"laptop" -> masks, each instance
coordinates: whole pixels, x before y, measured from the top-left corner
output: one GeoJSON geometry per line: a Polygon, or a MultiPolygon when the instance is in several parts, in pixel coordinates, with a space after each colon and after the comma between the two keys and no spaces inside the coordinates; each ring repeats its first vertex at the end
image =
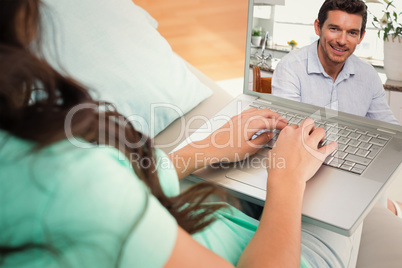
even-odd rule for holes
{"type": "MultiPolygon", "coordinates": [[[[251,36],[253,21],[254,0],[249,0],[247,40],[243,93],[226,106],[174,150],[176,150],[193,141],[203,139],[227,122],[231,117],[251,107],[259,109],[267,108],[272,110],[286,118],[290,124],[300,124],[307,116],[315,121],[315,125],[323,127],[326,131],[325,143],[333,141],[338,141],[338,149],[328,157],[315,175],[307,182],[302,209],[302,220],[349,237],[360,225],[371,209],[378,201],[395,177],[402,175],[402,127],[395,125],[337,111],[280,98],[269,94],[258,93],[252,90],[253,80],[251,58],[255,52],[251,53],[251,36]]],[[[244,161],[216,166],[210,166],[197,171],[187,178],[196,182],[205,180],[214,182],[222,186],[237,197],[262,206],[265,202],[267,177],[269,176],[264,164],[267,156],[267,151],[273,147],[280,131],[275,131],[273,139],[254,155],[244,161]]],[[[269,65],[269,61],[261,63],[269,65]]]]}

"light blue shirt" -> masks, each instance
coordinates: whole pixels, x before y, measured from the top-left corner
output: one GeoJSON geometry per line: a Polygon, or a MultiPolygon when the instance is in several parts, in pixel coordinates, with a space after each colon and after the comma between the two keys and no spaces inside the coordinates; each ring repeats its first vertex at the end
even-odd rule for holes
{"type": "Polygon", "coordinates": [[[375,69],[369,64],[352,55],[347,59],[341,71],[335,81],[325,71],[318,57],[317,46],[318,40],[310,45],[291,52],[280,61],[275,69],[272,81],[272,94],[277,96],[344,112],[387,122],[395,124],[399,124],[387,103],[385,97],[385,92],[381,81],[375,69]]]}

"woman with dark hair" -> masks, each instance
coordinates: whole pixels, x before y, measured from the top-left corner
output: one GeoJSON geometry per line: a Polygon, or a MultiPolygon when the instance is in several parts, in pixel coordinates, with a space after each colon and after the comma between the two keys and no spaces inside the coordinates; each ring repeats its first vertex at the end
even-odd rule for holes
{"type": "Polygon", "coordinates": [[[110,104],[92,99],[87,89],[72,79],[57,72],[34,50],[40,47],[40,0],[0,0],[0,255],[0,264],[9,267],[33,266],[100,267],[122,266],[147,267],[247,267],[274,267],[344,266],[355,263],[357,251],[350,238],[345,237],[340,241],[331,241],[331,235],[312,226],[305,226],[301,235],[301,207],[306,182],[313,176],[324,160],[335,148],[335,142],[318,149],[318,144],[325,134],[323,128],[315,128],[312,119],[305,120],[300,126],[288,126],[285,120],[272,111],[251,109],[233,118],[219,130],[204,140],[191,144],[168,156],[152,146],[152,141],[138,131],[110,104]],[[206,203],[205,199],[214,194],[222,195],[220,188],[210,183],[200,183],[179,195],[178,180],[198,169],[224,159],[235,160],[254,153],[273,136],[269,131],[252,140],[258,129],[282,129],[275,148],[268,153],[269,180],[265,207],[259,223],[224,202],[206,203]],[[66,132],[86,143],[90,149],[79,148],[70,143],[66,132]],[[76,109],[70,125],[65,128],[66,118],[76,109]],[[275,165],[275,159],[285,159],[285,166],[275,165]],[[223,146],[232,140],[234,147],[223,146]]]}

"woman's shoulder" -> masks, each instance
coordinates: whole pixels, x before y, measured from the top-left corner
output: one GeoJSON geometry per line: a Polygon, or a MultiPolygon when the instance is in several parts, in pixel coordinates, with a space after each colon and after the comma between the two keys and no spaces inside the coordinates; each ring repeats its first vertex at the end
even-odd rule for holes
{"type": "MultiPolygon", "coordinates": [[[[131,154],[127,157],[124,153],[111,146],[103,145],[95,145],[79,140],[62,140],[37,150],[34,142],[26,140],[10,135],[3,131],[0,131],[0,166],[3,170],[2,175],[15,177],[22,181],[26,181],[33,177],[40,185],[46,189],[54,189],[55,184],[62,184],[64,187],[57,187],[66,191],[70,188],[76,188],[75,196],[77,196],[82,192],[76,189],[81,189],[87,185],[97,185],[98,189],[104,187],[110,191],[117,188],[124,187],[133,191],[138,191],[145,186],[135,173],[131,165],[138,165],[138,168],[147,167],[150,163],[142,159],[139,155],[131,154]]],[[[178,195],[179,189],[177,175],[173,166],[168,157],[161,150],[155,149],[153,161],[155,168],[152,172],[157,172],[163,189],[167,195],[178,195]]],[[[83,195],[90,194],[83,192],[83,195]]]]}
{"type": "MultiPolygon", "coordinates": [[[[150,192],[146,185],[138,178],[129,166],[128,159],[115,148],[105,147],[80,148],[68,141],[60,141],[37,151],[33,150],[34,143],[11,136],[7,136],[4,145],[0,151],[1,159],[6,159],[8,163],[5,173],[0,174],[0,186],[13,194],[7,195],[7,219],[11,222],[22,217],[30,222],[30,226],[36,228],[34,240],[39,243],[49,237],[57,244],[67,240],[73,242],[70,246],[62,248],[62,253],[73,261],[80,259],[87,260],[88,264],[115,261],[119,251],[129,250],[131,254],[123,255],[122,261],[127,261],[131,264],[141,263],[145,265],[156,263],[160,266],[165,262],[174,243],[177,226],[175,220],[150,192]],[[164,242],[161,251],[160,257],[148,260],[147,250],[156,246],[148,244],[159,239],[164,242]],[[81,248],[91,244],[96,245],[83,251],[81,248]],[[3,152],[13,152],[7,159],[3,152]],[[26,148],[23,152],[17,149],[26,148]],[[46,234],[43,233],[46,226],[46,234]],[[5,175],[11,176],[12,180],[5,175]]],[[[22,224],[3,231],[22,235],[26,233],[22,228],[26,225],[22,224]]]]}
{"type": "Polygon", "coordinates": [[[81,211],[85,209],[99,210],[109,202],[113,202],[113,196],[118,196],[122,199],[128,198],[137,204],[142,204],[147,188],[138,178],[130,166],[126,157],[115,148],[94,146],[84,148],[72,143],[68,140],[63,140],[39,149],[34,142],[9,135],[3,133],[0,138],[0,167],[3,171],[0,175],[0,184],[2,188],[9,188],[11,192],[17,187],[28,196],[33,196],[33,204],[45,203],[47,199],[52,199],[48,206],[55,209],[81,211]]]}
{"type": "Polygon", "coordinates": [[[55,196],[60,200],[70,195],[76,200],[80,200],[83,205],[91,200],[98,200],[97,203],[101,202],[109,195],[123,190],[133,192],[137,196],[144,195],[145,187],[130,166],[127,158],[121,152],[114,148],[103,146],[93,146],[87,143],[83,143],[79,146],[68,140],[64,140],[54,143],[43,148],[37,148],[34,142],[8,135],[3,132],[0,136],[0,166],[3,171],[0,177],[1,184],[11,187],[16,184],[25,185],[25,191],[42,191],[44,196],[48,195],[55,196]],[[15,181],[11,182],[6,177],[13,177],[15,181]]]}
{"type": "MultiPolygon", "coordinates": [[[[69,230],[74,230],[74,225],[88,234],[88,239],[84,239],[84,243],[91,241],[98,244],[106,243],[110,244],[109,250],[121,249],[121,262],[136,266],[143,267],[155,265],[161,265],[166,261],[175,242],[177,228],[176,221],[151,193],[148,188],[135,174],[129,163],[129,159],[117,149],[96,147],[91,149],[72,149],[68,160],[74,163],[67,166],[69,175],[58,188],[59,196],[66,197],[59,200],[57,204],[52,204],[54,213],[58,214],[59,209],[63,207],[63,215],[59,220],[68,226],[69,230]],[[150,252],[154,252],[156,247],[161,251],[152,260],[148,258],[150,252]],[[156,240],[163,241],[163,246],[154,244],[156,240]],[[96,227],[98,234],[90,235],[96,227]]],[[[70,145],[59,144],[60,148],[70,145]]],[[[165,155],[158,152],[157,157],[165,155]]],[[[106,251],[109,246],[105,246],[106,251]]]]}

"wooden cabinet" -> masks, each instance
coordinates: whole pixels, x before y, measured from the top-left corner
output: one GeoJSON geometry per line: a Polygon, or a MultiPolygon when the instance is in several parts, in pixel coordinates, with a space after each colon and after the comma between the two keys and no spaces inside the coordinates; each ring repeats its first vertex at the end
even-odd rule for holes
{"type": "Polygon", "coordinates": [[[389,93],[390,107],[395,116],[401,125],[402,125],[402,92],[394,91],[390,91],[389,93]]]}

